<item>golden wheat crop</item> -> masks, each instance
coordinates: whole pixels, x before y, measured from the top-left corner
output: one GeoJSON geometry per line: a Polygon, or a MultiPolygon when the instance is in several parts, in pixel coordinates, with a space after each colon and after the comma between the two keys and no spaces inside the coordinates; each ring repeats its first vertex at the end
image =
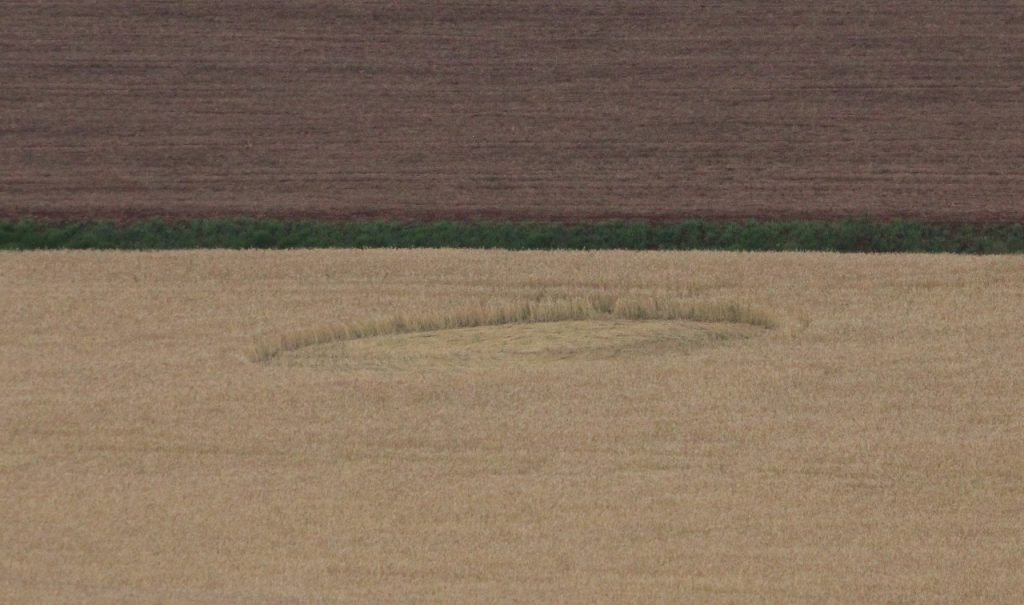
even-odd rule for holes
{"type": "Polygon", "coordinates": [[[805,254],[439,251],[360,251],[101,253],[0,253],[0,594],[3,602],[250,603],[423,602],[823,602],[1019,602],[1024,582],[1024,258],[805,254]]]}
{"type": "Polygon", "coordinates": [[[478,304],[463,309],[431,310],[411,315],[400,315],[380,320],[362,320],[333,325],[322,325],[259,338],[249,350],[249,358],[254,361],[266,361],[284,353],[315,345],[383,336],[515,324],[529,324],[591,320],[678,320],[713,323],[735,323],[772,328],[776,322],[766,313],[736,304],[687,303],[675,297],[633,299],[617,297],[607,292],[599,294],[551,299],[535,296],[518,302],[493,304],[478,304]]]}

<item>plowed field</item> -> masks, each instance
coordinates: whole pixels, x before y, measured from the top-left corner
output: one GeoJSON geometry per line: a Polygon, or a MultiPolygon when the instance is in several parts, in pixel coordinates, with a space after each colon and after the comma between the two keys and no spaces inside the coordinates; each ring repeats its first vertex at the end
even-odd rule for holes
{"type": "Polygon", "coordinates": [[[773,2],[451,1],[315,1],[47,2],[5,1],[0,12],[0,218],[31,216],[48,219],[238,216],[337,219],[542,219],[576,221],[610,218],[679,219],[894,217],[977,222],[1024,220],[1024,9],[1019,2],[773,2]]]}

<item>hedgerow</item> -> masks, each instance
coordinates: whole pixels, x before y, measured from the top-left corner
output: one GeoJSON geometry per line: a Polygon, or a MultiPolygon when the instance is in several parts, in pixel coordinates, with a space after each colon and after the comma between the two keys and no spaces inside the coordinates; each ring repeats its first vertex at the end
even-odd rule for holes
{"type": "Polygon", "coordinates": [[[231,249],[345,248],[491,248],[521,250],[574,249],[686,250],[691,249],[756,251],[931,252],[983,254],[1024,252],[1024,225],[938,225],[906,221],[874,222],[863,220],[834,221],[762,221],[728,222],[690,221],[667,224],[616,222],[574,225],[539,223],[408,223],[374,222],[331,223],[305,221],[291,222],[251,219],[217,219],[169,222],[156,220],[122,225],[104,221],[66,224],[49,224],[30,221],[0,222],[0,249],[13,250],[53,249],[94,249],[149,250],[208,248],[231,249]]]}

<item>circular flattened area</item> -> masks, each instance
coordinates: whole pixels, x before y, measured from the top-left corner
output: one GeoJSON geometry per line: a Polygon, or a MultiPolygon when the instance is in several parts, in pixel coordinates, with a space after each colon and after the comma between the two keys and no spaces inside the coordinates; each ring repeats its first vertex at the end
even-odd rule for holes
{"type": "Polygon", "coordinates": [[[524,362],[552,363],[562,360],[605,360],[623,356],[685,352],[731,340],[746,338],[763,333],[765,328],[742,324],[663,320],[596,319],[590,320],[521,323],[387,335],[334,342],[306,347],[279,355],[274,362],[289,365],[345,369],[388,369],[474,366],[524,362]]]}

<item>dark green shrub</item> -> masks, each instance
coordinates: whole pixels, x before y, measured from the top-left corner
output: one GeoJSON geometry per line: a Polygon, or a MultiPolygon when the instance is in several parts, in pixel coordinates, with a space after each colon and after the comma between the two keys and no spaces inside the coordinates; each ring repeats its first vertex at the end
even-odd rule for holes
{"type": "Polygon", "coordinates": [[[126,225],[102,222],[47,225],[30,221],[0,222],[0,249],[170,249],[199,248],[440,247],[527,249],[642,249],[801,250],[830,250],[846,252],[950,252],[983,254],[1024,252],[1024,225],[980,226],[945,226],[903,221],[872,223],[861,219],[838,222],[791,221],[787,222],[756,221],[716,223],[700,221],[665,224],[626,222],[569,225],[534,223],[465,223],[443,222],[423,224],[372,222],[334,224],[309,221],[290,223],[249,219],[221,219],[183,222],[148,221],[126,225]]]}

